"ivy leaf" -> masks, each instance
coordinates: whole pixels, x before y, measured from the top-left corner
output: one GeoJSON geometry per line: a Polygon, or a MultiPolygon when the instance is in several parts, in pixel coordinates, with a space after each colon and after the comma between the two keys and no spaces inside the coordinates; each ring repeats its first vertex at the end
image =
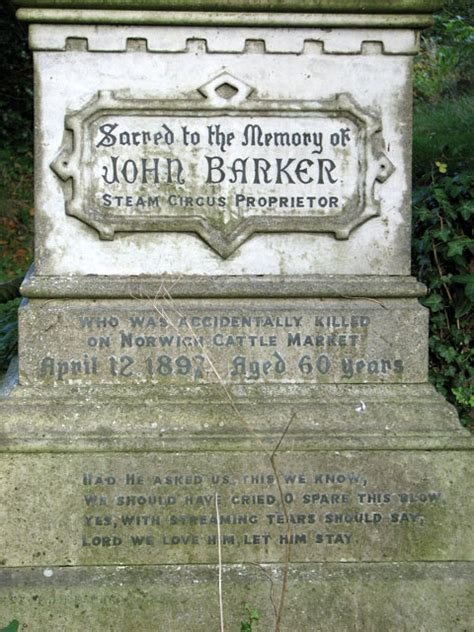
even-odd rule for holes
{"type": "Polygon", "coordinates": [[[450,346],[446,347],[441,350],[439,350],[439,354],[449,363],[453,362],[456,358],[458,354],[456,349],[450,346]]]}
{"type": "Polygon", "coordinates": [[[460,303],[456,305],[455,312],[455,317],[459,319],[466,315],[471,311],[472,305],[472,301],[467,297],[465,297],[460,303]]]}
{"type": "Polygon", "coordinates": [[[445,229],[440,229],[433,232],[434,236],[444,242],[446,242],[450,240],[451,234],[452,234],[450,229],[448,228],[443,228],[445,229]]]}
{"type": "Polygon", "coordinates": [[[255,621],[259,621],[260,618],[259,615],[258,611],[255,609],[251,609],[249,612],[250,618],[255,621]]]}
{"type": "Polygon", "coordinates": [[[464,220],[469,220],[472,214],[473,216],[474,212],[474,201],[469,200],[461,204],[458,209],[464,220]]]}
{"type": "Polygon", "coordinates": [[[474,274],[470,274],[466,273],[467,274],[455,275],[452,278],[452,280],[461,284],[465,285],[465,289],[464,289],[466,297],[474,304],[474,274]]]}
{"type": "Polygon", "coordinates": [[[468,237],[459,237],[450,241],[448,248],[448,253],[447,253],[449,257],[453,257],[457,255],[462,255],[466,247],[467,248],[471,249],[473,245],[473,240],[468,237]]]}
{"type": "Polygon", "coordinates": [[[0,632],[17,632],[19,628],[19,621],[15,619],[16,620],[11,621],[11,623],[5,627],[0,629],[0,632]]]}
{"type": "Polygon", "coordinates": [[[474,408],[474,394],[466,394],[463,388],[452,388],[452,392],[459,403],[469,406],[470,408],[474,408]]]}
{"type": "Polygon", "coordinates": [[[433,293],[426,298],[422,299],[422,304],[427,307],[433,312],[440,311],[443,307],[443,301],[441,295],[433,293]]]}
{"type": "Polygon", "coordinates": [[[465,293],[468,299],[474,304],[474,278],[472,278],[470,282],[471,283],[466,284],[465,291],[465,293]]]}

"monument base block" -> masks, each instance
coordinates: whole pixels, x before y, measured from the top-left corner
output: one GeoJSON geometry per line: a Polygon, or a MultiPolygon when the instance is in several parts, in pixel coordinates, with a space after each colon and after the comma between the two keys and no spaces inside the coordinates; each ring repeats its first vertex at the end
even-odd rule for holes
{"type": "Polygon", "coordinates": [[[428,385],[297,385],[238,386],[204,385],[197,387],[157,386],[114,389],[104,386],[13,387],[14,375],[0,403],[2,448],[0,474],[4,508],[0,608],[6,623],[14,618],[33,629],[102,630],[146,630],[219,629],[219,581],[221,581],[226,629],[237,629],[249,606],[259,612],[261,630],[274,630],[282,599],[280,630],[340,630],[419,629],[420,620],[430,631],[468,630],[470,575],[473,546],[466,486],[472,467],[470,435],[459,426],[454,409],[428,385]]]}
{"type": "MultiPolygon", "coordinates": [[[[219,629],[218,569],[215,565],[163,566],[119,566],[39,568],[0,570],[0,606],[3,621],[15,618],[33,630],[62,629],[72,632],[113,630],[119,632],[138,629],[177,632],[185,629],[200,632],[219,629]]],[[[433,632],[470,629],[470,602],[472,598],[472,567],[465,562],[383,563],[319,563],[289,565],[285,601],[280,629],[304,632],[403,630],[429,630],[433,632]]],[[[274,630],[284,574],[282,566],[246,564],[222,567],[224,625],[226,630],[238,630],[240,621],[246,619],[246,606],[256,609],[260,619],[254,630],[274,630]]]]}

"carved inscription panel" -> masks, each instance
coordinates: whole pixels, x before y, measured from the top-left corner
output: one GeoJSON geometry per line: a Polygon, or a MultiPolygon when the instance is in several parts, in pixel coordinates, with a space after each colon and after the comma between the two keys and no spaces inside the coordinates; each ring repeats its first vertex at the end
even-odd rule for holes
{"type": "Polygon", "coordinates": [[[170,300],[136,300],[90,304],[85,301],[32,302],[21,312],[20,323],[22,346],[20,357],[20,379],[23,384],[114,384],[299,383],[405,383],[425,381],[427,364],[426,311],[415,301],[386,300],[382,303],[365,300],[313,302],[302,300],[292,304],[280,301],[221,301],[212,305],[207,301],[176,301],[170,300]]]}
{"type": "Polygon", "coordinates": [[[51,166],[63,183],[73,180],[72,188],[65,184],[66,212],[96,229],[102,239],[113,239],[116,232],[154,231],[195,232],[223,257],[227,257],[255,232],[329,232],[344,240],[355,227],[380,212],[374,184],[384,182],[395,168],[384,154],[380,123],[376,116],[363,110],[346,94],[323,102],[297,101],[267,101],[250,98],[252,88],[225,72],[201,88],[191,99],[178,101],[133,99],[118,93],[100,92],[83,108],[66,117],[65,146],[51,166]]]}
{"type": "Polygon", "coordinates": [[[391,452],[294,453],[281,451],[274,460],[275,470],[268,455],[261,453],[48,455],[29,455],[28,467],[21,467],[21,455],[9,457],[0,470],[5,476],[4,555],[12,565],[217,563],[220,538],[223,562],[284,562],[289,552],[291,561],[396,560],[468,559],[470,542],[459,535],[469,517],[463,487],[467,455],[391,452]]]}

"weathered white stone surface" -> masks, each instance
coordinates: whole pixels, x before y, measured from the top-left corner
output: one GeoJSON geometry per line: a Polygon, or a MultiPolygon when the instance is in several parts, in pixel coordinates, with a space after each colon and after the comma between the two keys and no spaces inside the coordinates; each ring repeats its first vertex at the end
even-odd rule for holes
{"type": "Polygon", "coordinates": [[[185,274],[220,275],[260,274],[358,274],[403,275],[409,273],[410,208],[411,58],[417,39],[409,31],[357,30],[326,31],[311,29],[294,32],[266,29],[196,28],[189,38],[181,28],[168,29],[165,39],[161,27],[104,27],[35,25],[31,38],[33,47],[40,50],[35,53],[37,92],[37,195],[36,270],[38,275],[137,274],[185,274]],[[336,240],[332,234],[286,232],[253,235],[225,259],[196,235],[182,232],[117,233],[112,241],[101,240],[96,230],[65,213],[65,193],[72,180],[64,186],[50,166],[59,154],[63,141],[66,115],[80,110],[101,90],[115,91],[137,99],[194,99],[199,96],[198,89],[225,70],[253,88],[252,99],[277,101],[323,101],[348,93],[361,109],[381,121],[385,153],[396,170],[385,182],[373,182],[374,200],[380,200],[380,216],[372,218],[353,230],[347,240],[336,240]],[[136,51],[144,46],[161,52],[136,51]]]}

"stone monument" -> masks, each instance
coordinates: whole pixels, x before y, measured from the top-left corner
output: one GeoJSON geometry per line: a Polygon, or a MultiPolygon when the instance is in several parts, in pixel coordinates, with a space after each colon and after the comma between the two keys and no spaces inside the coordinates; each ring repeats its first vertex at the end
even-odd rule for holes
{"type": "Polygon", "coordinates": [[[18,0],[18,19],[28,22],[35,66],[36,263],[21,288],[19,370],[11,369],[0,404],[2,524],[0,606],[4,625],[14,618],[31,631],[237,630],[248,606],[259,613],[258,630],[332,631],[381,630],[468,630],[471,612],[469,564],[473,552],[468,480],[472,442],[453,409],[427,382],[428,348],[427,310],[416,301],[426,289],[410,275],[412,58],[439,0],[180,0],[18,0]]]}

